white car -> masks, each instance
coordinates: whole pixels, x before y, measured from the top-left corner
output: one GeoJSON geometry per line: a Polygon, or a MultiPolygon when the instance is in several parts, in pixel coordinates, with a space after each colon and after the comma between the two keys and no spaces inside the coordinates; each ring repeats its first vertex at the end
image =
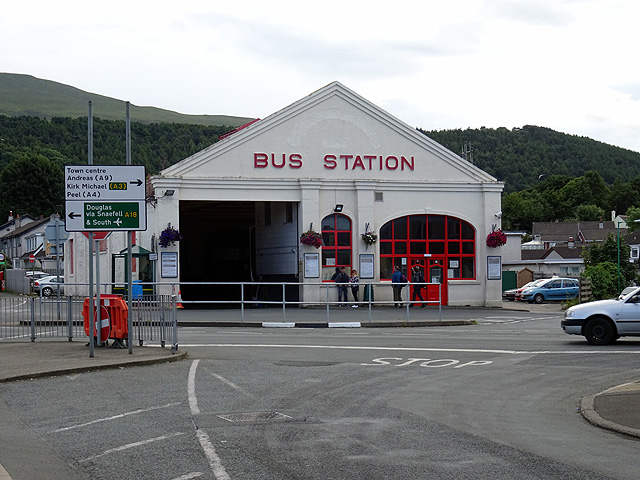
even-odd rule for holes
{"type": "Polygon", "coordinates": [[[583,335],[591,345],[606,345],[612,343],[622,336],[640,336],[640,287],[635,287],[632,291],[615,299],[603,300],[576,305],[566,310],[561,325],[566,334],[583,335]]]}

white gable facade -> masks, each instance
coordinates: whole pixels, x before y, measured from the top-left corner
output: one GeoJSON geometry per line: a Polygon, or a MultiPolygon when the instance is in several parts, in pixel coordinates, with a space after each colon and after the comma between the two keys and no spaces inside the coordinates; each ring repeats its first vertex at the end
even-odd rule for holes
{"type": "MultiPolygon", "coordinates": [[[[342,85],[336,81],[268,117],[258,121],[165,170],[151,180],[157,202],[148,208],[148,230],[140,233],[140,246],[153,251],[178,254],[177,278],[162,278],[162,268],[157,268],[157,281],[183,282],[182,291],[195,300],[207,295],[206,289],[188,288],[187,283],[210,281],[286,281],[303,283],[294,295],[301,302],[322,301],[325,290],[315,285],[330,278],[336,267],[361,270],[362,283],[388,281],[396,264],[409,276],[410,267],[417,264],[425,271],[425,280],[442,282],[443,298],[446,305],[501,306],[500,279],[488,279],[487,257],[500,257],[500,248],[488,248],[484,239],[498,221],[502,183],[342,85]],[[158,235],[169,224],[180,230],[184,239],[164,249],[157,246],[158,235]],[[324,245],[318,249],[300,243],[300,234],[312,229],[323,234],[324,245]],[[365,245],[360,236],[370,230],[380,238],[374,245],[365,245]],[[317,252],[317,276],[314,265],[317,252]]],[[[391,288],[376,287],[375,300],[391,300],[391,288]]]]}

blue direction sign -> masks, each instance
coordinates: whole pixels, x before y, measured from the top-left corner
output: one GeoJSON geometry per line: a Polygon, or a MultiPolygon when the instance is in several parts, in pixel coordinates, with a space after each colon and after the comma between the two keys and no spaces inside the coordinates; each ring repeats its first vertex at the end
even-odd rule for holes
{"type": "Polygon", "coordinates": [[[61,244],[65,242],[69,238],[69,233],[65,229],[65,222],[59,220],[55,220],[45,227],[45,236],[47,241],[55,245],[56,243],[61,244]]]}

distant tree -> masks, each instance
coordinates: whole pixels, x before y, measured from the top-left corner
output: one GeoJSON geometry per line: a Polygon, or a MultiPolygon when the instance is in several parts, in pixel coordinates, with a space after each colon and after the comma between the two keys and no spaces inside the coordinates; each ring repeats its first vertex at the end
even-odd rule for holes
{"type": "Polygon", "coordinates": [[[634,186],[632,182],[624,182],[619,179],[616,179],[610,189],[608,203],[608,210],[614,210],[619,214],[626,211],[631,207],[635,205],[640,205],[640,191],[634,186]]]}
{"type": "Polygon", "coordinates": [[[602,177],[599,173],[592,171],[588,171],[583,176],[574,179],[569,182],[561,189],[559,193],[561,201],[568,207],[575,208],[580,205],[587,204],[591,204],[595,201],[596,206],[605,209],[609,190],[602,177]]]}
{"type": "Polygon", "coordinates": [[[41,155],[23,155],[9,163],[0,173],[0,211],[5,213],[11,210],[15,212],[28,213],[34,216],[48,215],[62,209],[64,199],[64,179],[63,170],[52,161],[41,155]]]}
{"type": "Polygon", "coordinates": [[[580,205],[576,207],[575,212],[576,219],[580,221],[596,221],[604,217],[605,211],[601,208],[595,205],[580,205]]]}
{"type": "Polygon", "coordinates": [[[551,212],[548,204],[541,195],[530,191],[523,192],[514,192],[503,197],[502,202],[502,209],[503,213],[502,224],[505,229],[531,231],[533,222],[536,221],[545,221],[551,212]]]}
{"type": "Polygon", "coordinates": [[[640,223],[637,223],[636,220],[640,220],[640,207],[631,207],[626,210],[627,221],[626,219],[627,227],[627,232],[632,233],[640,229],[640,223]]]}
{"type": "Polygon", "coordinates": [[[621,288],[626,287],[632,281],[636,280],[637,274],[635,265],[629,262],[630,252],[630,247],[622,238],[618,239],[617,235],[610,233],[602,243],[595,243],[583,252],[584,263],[586,272],[587,267],[594,267],[599,265],[609,263],[615,266],[612,274],[608,266],[606,271],[610,272],[612,276],[610,280],[615,287],[614,292],[608,292],[614,296],[619,295],[618,286],[618,258],[620,267],[620,282],[621,288]]]}
{"type": "Polygon", "coordinates": [[[586,266],[581,275],[582,278],[591,278],[591,289],[593,300],[599,300],[616,297],[619,293],[617,290],[618,286],[617,277],[617,263],[606,262],[598,264],[586,266]]]}

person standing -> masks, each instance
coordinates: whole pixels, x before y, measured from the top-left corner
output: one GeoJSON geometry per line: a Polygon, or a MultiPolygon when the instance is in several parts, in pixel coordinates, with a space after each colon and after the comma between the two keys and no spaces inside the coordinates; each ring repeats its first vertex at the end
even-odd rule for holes
{"type": "MultiPolygon", "coordinates": [[[[340,268],[336,266],[334,274],[331,276],[330,280],[337,284],[337,279],[340,273],[340,268]]],[[[336,287],[338,291],[338,302],[340,299],[340,295],[339,286],[336,285],[336,287]]]]}
{"type": "Polygon", "coordinates": [[[422,269],[418,265],[414,265],[412,269],[412,276],[411,281],[414,285],[413,286],[413,292],[412,303],[409,307],[413,307],[416,301],[416,297],[420,299],[422,309],[426,306],[421,292],[424,287],[425,280],[422,273],[422,269]]]}
{"type": "Polygon", "coordinates": [[[401,271],[400,267],[396,265],[394,268],[394,272],[391,279],[392,283],[394,302],[394,308],[398,308],[402,307],[402,297],[401,293],[403,288],[407,282],[405,275],[401,271]]]}
{"type": "Polygon", "coordinates": [[[359,299],[358,300],[359,286],[359,277],[357,272],[354,268],[351,272],[350,282],[352,294],[354,299],[355,304],[351,306],[356,308],[360,305],[358,305],[359,299]]]}
{"type": "Polygon", "coordinates": [[[341,267],[337,276],[335,282],[338,286],[338,298],[339,306],[346,307],[346,303],[348,300],[348,289],[349,277],[346,273],[345,267],[341,267]]]}

